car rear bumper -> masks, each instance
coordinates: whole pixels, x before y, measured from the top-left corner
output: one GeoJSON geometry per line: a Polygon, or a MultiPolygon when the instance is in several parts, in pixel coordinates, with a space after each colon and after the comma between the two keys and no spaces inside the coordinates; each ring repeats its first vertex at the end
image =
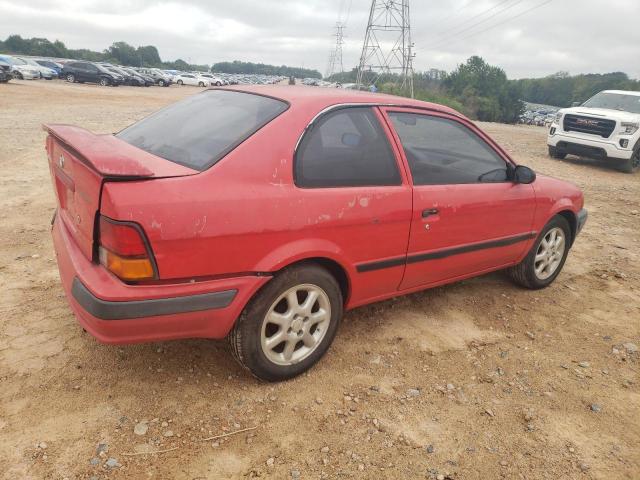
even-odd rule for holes
{"type": "Polygon", "coordinates": [[[52,233],[62,285],[71,308],[82,327],[101,342],[115,344],[136,343],[184,338],[225,338],[246,304],[256,291],[268,281],[270,277],[250,275],[204,281],[154,285],[126,285],[99,265],[94,264],[85,257],[69,234],[62,221],[58,217],[53,224],[52,233]]]}
{"type": "Polygon", "coordinates": [[[594,139],[587,139],[571,135],[564,134],[563,132],[558,132],[553,135],[549,135],[547,141],[548,145],[556,148],[559,153],[563,153],[601,160],[626,160],[630,159],[633,153],[633,142],[629,143],[629,148],[623,149],[618,144],[613,141],[600,140],[594,139]]]}

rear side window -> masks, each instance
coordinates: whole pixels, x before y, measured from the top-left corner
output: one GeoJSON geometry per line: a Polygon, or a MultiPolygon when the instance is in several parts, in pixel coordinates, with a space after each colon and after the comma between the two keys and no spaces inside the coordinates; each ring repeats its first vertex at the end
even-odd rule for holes
{"type": "Polygon", "coordinates": [[[282,101],[254,94],[219,90],[210,90],[187,98],[164,109],[119,132],[116,136],[130,144],[148,152],[176,163],[201,171],[210,167],[250,136],[288,108],[288,104],[282,101]]]}
{"type": "Polygon", "coordinates": [[[415,185],[437,185],[508,182],[507,163],[482,138],[462,124],[453,120],[421,114],[390,112],[389,116],[400,139],[407,158],[415,185]]]}
{"type": "Polygon", "coordinates": [[[297,186],[314,188],[327,187],[372,186],[401,185],[401,179],[395,158],[386,136],[375,115],[368,106],[341,109],[323,116],[305,135],[297,151],[295,165],[295,180],[297,186]]]}

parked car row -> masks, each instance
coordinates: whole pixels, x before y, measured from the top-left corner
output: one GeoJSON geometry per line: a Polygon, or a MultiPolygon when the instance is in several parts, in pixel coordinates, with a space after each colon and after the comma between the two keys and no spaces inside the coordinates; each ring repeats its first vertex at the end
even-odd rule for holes
{"type": "MultiPolygon", "coordinates": [[[[9,55],[0,55],[0,62],[9,66],[8,70],[10,77],[3,75],[5,79],[0,81],[5,82],[12,78],[29,80],[40,79],[44,79],[51,80],[58,77],[58,72],[55,70],[44,65],[40,64],[31,58],[9,55]]],[[[3,70],[7,70],[5,67],[3,70]]]]}
{"type": "Polygon", "coordinates": [[[203,87],[233,85],[241,84],[248,85],[266,85],[278,83],[286,78],[282,76],[251,74],[232,74],[191,71],[165,70],[159,68],[139,67],[131,67],[113,64],[106,62],[94,62],[82,60],[69,60],[8,55],[0,55],[0,61],[3,65],[0,82],[6,82],[12,78],[29,80],[36,79],[50,79],[59,78],[71,83],[93,83],[104,86],[113,86],[126,85],[147,87],[153,85],[167,87],[173,84],[203,87]]]}

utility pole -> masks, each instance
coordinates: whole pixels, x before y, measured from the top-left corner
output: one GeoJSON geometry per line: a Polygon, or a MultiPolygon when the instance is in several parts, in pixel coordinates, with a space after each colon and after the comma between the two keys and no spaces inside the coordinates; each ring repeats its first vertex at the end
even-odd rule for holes
{"type": "Polygon", "coordinates": [[[413,49],[414,45],[411,40],[409,0],[372,0],[370,13],[357,76],[357,84],[359,88],[367,84],[375,84],[385,75],[394,76],[399,87],[414,96],[413,81],[413,60],[415,56],[413,49]]]}
{"type": "Polygon", "coordinates": [[[330,77],[336,73],[344,73],[343,56],[344,34],[345,24],[341,22],[337,22],[335,26],[336,31],[334,35],[335,39],[335,47],[333,47],[329,57],[328,67],[325,78],[330,77]]]}

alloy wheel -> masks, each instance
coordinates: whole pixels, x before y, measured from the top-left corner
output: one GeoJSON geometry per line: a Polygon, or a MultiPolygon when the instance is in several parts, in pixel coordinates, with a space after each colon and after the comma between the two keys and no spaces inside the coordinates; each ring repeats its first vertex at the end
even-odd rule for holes
{"type": "Polygon", "coordinates": [[[566,240],[564,232],[561,228],[555,227],[548,231],[539,245],[534,260],[534,268],[536,276],[541,280],[545,280],[549,278],[555,273],[562,262],[566,247],[566,240]]]}
{"type": "Polygon", "coordinates": [[[260,340],[263,354],[272,362],[278,365],[292,365],[302,361],[311,355],[322,342],[328,330],[331,319],[331,305],[327,293],[320,287],[310,284],[303,284],[292,287],[279,296],[269,309],[263,321],[260,340]]]}

